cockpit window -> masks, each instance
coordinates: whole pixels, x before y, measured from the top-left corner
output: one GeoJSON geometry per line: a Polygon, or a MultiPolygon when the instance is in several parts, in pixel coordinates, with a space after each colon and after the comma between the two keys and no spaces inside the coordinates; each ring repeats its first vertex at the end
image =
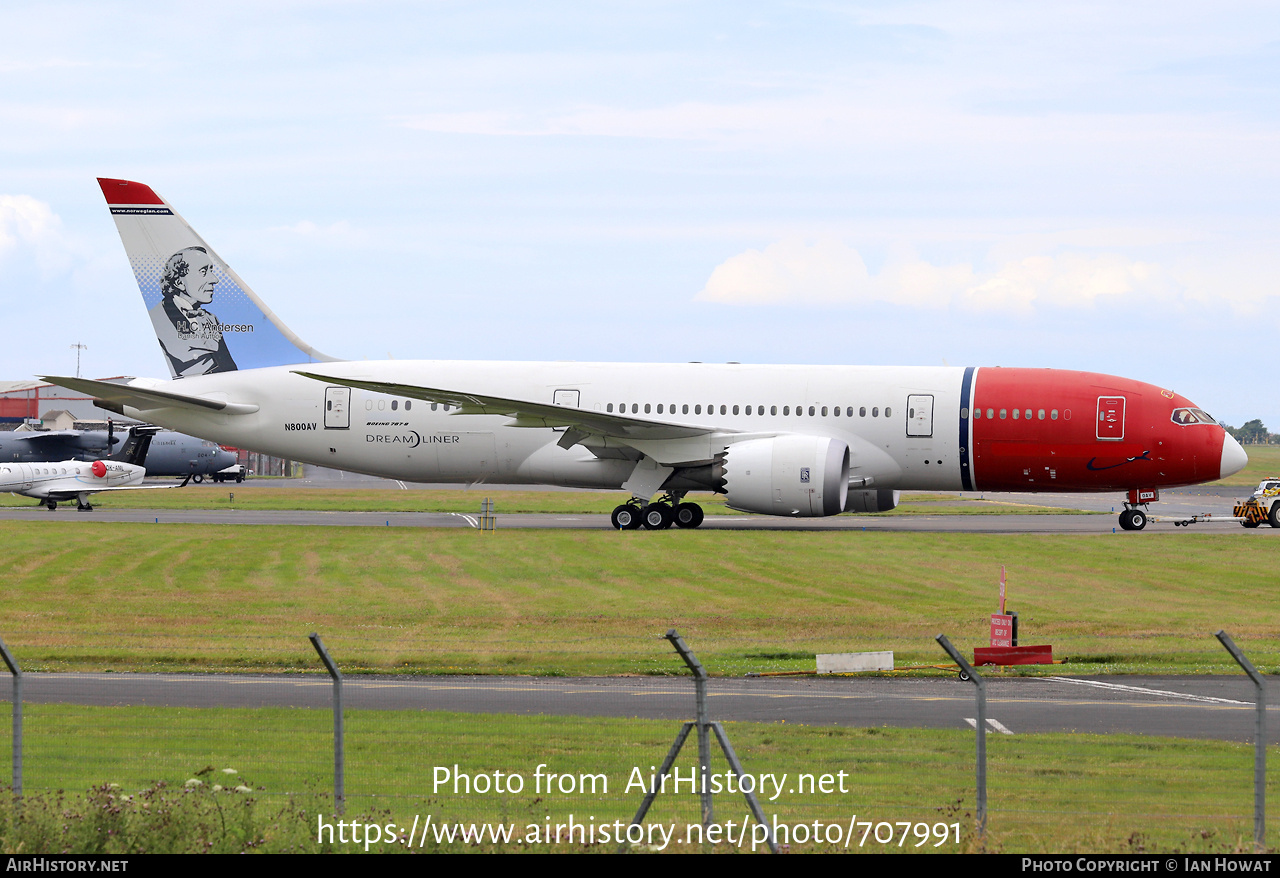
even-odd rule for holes
{"type": "Polygon", "coordinates": [[[1204,424],[1216,424],[1215,419],[1203,410],[1191,408],[1180,408],[1174,410],[1171,418],[1174,423],[1181,425],[1204,424]]]}

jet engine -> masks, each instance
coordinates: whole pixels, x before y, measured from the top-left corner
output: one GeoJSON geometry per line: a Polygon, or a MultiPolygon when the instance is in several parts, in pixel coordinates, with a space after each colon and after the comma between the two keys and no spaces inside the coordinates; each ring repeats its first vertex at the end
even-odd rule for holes
{"type": "Polygon", "coordinates": [[[891,489],[868,489],[864,490],[849,490],[844,510],[848,512],[862,512],[867,513],[886,512],[895,508],[898,504],[900,497],[900,491],[891,489]]]}
{"type": "Polygon", "coordinates": [[[834,515],[844,511],[848,492],[850,453],[846,443],[833,438],[805,435],[784,435],[751,440],[729,445],[724,458],[724,488],[730,508],[749,512],[806,517],[834,515]]]}

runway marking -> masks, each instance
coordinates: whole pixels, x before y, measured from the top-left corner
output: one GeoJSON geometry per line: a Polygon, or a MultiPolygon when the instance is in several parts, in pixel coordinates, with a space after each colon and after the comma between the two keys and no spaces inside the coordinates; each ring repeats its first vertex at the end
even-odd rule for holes
{"type": "Polygon", "coordinates": [[[472,528],[479,529],[479,522],[472,516],[465,514],[452,512],[447,514],[457,517],[460,517],[466,520],[472,528]]]}
{"type": "MultiPolygon", "coordinates": [[[[999,733],[1007,735],[1013,735],[1014,733],[998,721],[989,717],[986,721],[988,726],[999,733]]],[[[977,723],[975,718],[966,717],[965,720],[972,728],[977,729],[977,723]]]]}
{"type": "Polygon", "coordinates": [[[1109,690],[1154,695],[1206,703],[1248,706],[1254,706],[1249,702],[1163,690],[1119,684],[1062,677],[1047,677],[1043,679],[1056,682],[1094,687],[1109,690]]]}
{"type": "Polygon", "coordinates": [[[407,487],[403,481],[399,480],[394,480],[396,485],[398,485],[401,490],[407,490],[407,487]]]}

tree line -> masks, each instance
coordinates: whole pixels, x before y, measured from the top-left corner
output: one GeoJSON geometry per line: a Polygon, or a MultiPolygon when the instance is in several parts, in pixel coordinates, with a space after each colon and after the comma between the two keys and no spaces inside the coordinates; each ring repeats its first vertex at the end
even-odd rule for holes
{"type": "Polygon", "coordinates": [[[1247,422],[1238,428],[1223,424],[1224,429],[1234,438],[1243,445],[1248,444],[1272,444],[1280,442],[1280,435],[1270,433],[1260,419],[1254,419],[1247,422]]]}

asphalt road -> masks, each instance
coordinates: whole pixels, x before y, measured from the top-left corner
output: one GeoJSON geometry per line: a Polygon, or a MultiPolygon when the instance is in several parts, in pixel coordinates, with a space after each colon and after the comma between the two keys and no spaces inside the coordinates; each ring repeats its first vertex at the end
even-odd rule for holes
{"type": "MultiPolygon", "coordinates": [[[[1255,717],[1253,684],[1241,676],[1047,677],[988,678],[987,711],[992,733],[1078,732],[1099,734],[1120,733],[1240,741],[1252,741],[1255,717]]],[[[344,703],[348,709],[439,710],[485,713],[652,718],[679,721],[690,719],[695,709],[691,678],[555,678],[458,676],[454,677],[353,677],[344,682],[344,703]]],[[[766,677],[758,678],[713,678],[708,685],[712,719],[865,727],[964,728],[975,715],[974,685],[955,678],[841,677],[766,677]]],[[[118,705],[330,708],[332,685],[327,677],[316,675],[246,676],[242,675],[58,674],[34,673],[25,675],[25,702],[118,705]]],[[[1268,741],[1280,744],[1280,722],[1269,721],[1268,741]]],[[[1280,692],[1271,686],[1267,712],[1280,709],[1280,692]]]]}

